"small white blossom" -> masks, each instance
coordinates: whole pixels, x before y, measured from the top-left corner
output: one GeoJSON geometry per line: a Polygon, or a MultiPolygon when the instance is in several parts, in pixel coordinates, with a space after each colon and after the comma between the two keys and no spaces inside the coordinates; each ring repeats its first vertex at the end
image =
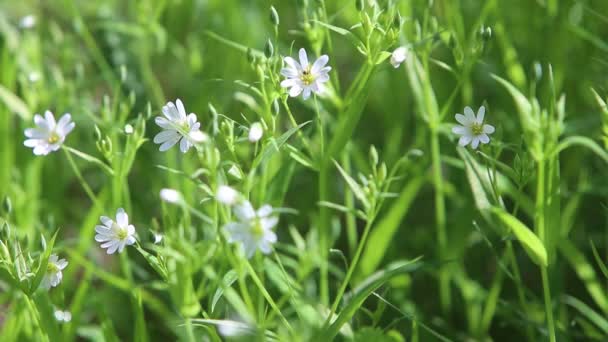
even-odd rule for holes
{"type": "Polygon", "coordinates": [[[207,140],[207,136],[200,130],[200,124],[197,120],[196,114],[192,113],[187,115],[183,104],[181,100],[177,98],[176,103],[168,102],[162,109],[164,117],[159,116],[155,118],[155,123],[163,129],[163,130],[154,137],[154,143],[160,144],[159,151],[166,151],[174,145],[179,142],[180,151],[185,154],[194,144],[207,140]]]}
{"type": "Polygon", "coordinates": [[[248,324],[239,321],[233,320],[221,320],[216,323],[219,334],[224,337],[236,337],[241,336],[245,334],[250,334],[252,331],[252,327],[248,324]]]}
{"type": "Polygon", "coordinates": [[[153,234],[154,240],[154,244],[160,244],[162,241],[164,237],[162,234],[154,232],[153,234]]]}
{"type": "Polygon", "coordinates": [[[39,81],[41,77],[39,73],[35,71],[31,71],[27,76],[29,82],[31,83],[35,83],[39,81]]]}
{"type": "Polygon", "coordinates": [[[407,59],[408,55],[408,50],[407,48],[402,46],[394,50],[391,56],[390,61],[394,68],[397,68],[407,59]]]}
{"type": "Polygon", "coordinates": [[[249,130],[248,138],[250,142],[254,143],[259,141],[262,137],[264,132],[262,124],[260,122],[256,122],[251,125],[251,126],[249,130]]]}
{"type": "Polygon", "coordinates": [[[240,195],[236,190],[229,186],[224,185],[220,185],[217,190],[216,197],[217,201],[223,204],[228,205],[232,205],[236,204],[239,200],[240,199],[240,195]]]}
{"type": "Polygon", "coordinates": [[[124,133],[128,135],[132,134],[134,131],[134,129],[132,125],[128,124],[126,124],[124,128],[124,133]]]}
{"type": "Polygon", "coordinates": [[[66,136],[74,129],[75,123],[71,121],[71,114],[64,114],[57,123],[52,112],[46,110],[44,118],[37,113],[34,117],[34,122],[37,127],[35,128],[29,128],[24,131],[25,136],[29,139],[24,140],[24,146],[32,148],[35,155],[46,155],[59,149],[65,140],[66,136]]]}
{"type": "Polygon", "coordinates": [[[330,80],[328,73],[332,68],[326,65],[329,59],[327,55],[320,56],[314,63],[310,64],[305,49],[301,48],[299,51],[299,63],[293,57],[285,57],[284,60],[286,67],[281,70],[281,74],[287,78],[280,83],[283,88],[289,88],[289,96],[296,97],[302,93],[304,99],[308,99],[313,91],[316,94],[321,94],[326,90],[324,83],[330,80]]]}
{"type": "Polygon", "coordinates": [[[176,190],[167,188],[165,188],[160,190],[160,197],[163,201],[168,203],[175,204],[179,203],[182,201],[182,197],[181,193],[176,190]]]}
{"type": "Polygon", "coordinates": [[[72,317],[71,313],[68,311],[56,310],[54,313],[56,320],[62,323],[66,323],[71,321],[72,317]]]}
{"type": "Polygon", "coordinates": [[[50,289],[51,287],[55,287],[61,282],[62,278],[62,270],[67,267],[68,263],[65,259],[59,259],[56,254],[52,254],[49,258],[47,265],[47,268],[41,283],[41,287],[45,289],[50,289]]]}
{"type": "Polygon", "coordinates": [[[108,217],[104,216],[99,217],[102,224],[95,227],[96,232],[95,239],[97,242],[101,242],[100,248],[107,248],[107,254],[113,254],[118,250],[120,254],[126,245],[131,245],[135,243],[135,227],[129,223],[128,215],[126,213],[123,208],[118,208],[116,215],[116,221],[114,221],[108,217]]]}
{"type": "Polygon", "coordinates": [[[470,107],[465,107],[464,111],[464,115],[456,113],[455,118],[461,125],[457,125],[452,128],[452,132],[461,136],[458,143],[462,146],[466,146],[470,143],[472,148],[476,150],[480,143],[487,144],[490,140],[488,135],[493,133],[495,129],[493,126],[483,123],[485,114],[485,107],[481,106],[478,111],[477,117],[470,107]]]}
{"type": "Polygon", "coordinates": [[[232,222],[225,225],[224,228],[228,234],[228,241],[231,243],[237,243],[241,245],[247,258],[251,258],[257,249],[266,254],[270,253],[272,249],[272,245],[277,241],[277,235],[271,230],[278,222],[278,217],[272,215],[273,210],[270,205],[264,205],[256,212],[249,201],[244,201],[234,208],[234,212],[239,222],[232,222]]]}
{"type": "Polygon", "coordinates": [[[24,29],[28,29],[34,27],[36,24],[36,17],[33,15],[29,15],[22,17],[19,23],[19,27],[24,29]]]}

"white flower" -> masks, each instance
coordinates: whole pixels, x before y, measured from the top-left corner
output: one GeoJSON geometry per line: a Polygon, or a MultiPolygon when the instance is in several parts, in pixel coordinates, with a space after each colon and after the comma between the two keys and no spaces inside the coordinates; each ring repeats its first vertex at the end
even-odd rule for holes
{"type": "Polygon", "coordinates": [[[465,115],[459,114],[455,115],[456,120],[461,124],[453,127],[452,132],[461,136],[458,143],[462,146],[465,146],[471,143],[471,148],[476,149],[480,143],[487,144],[490,140],[488,134],[492,134],[495,130],[495,128],[488,124],[483,124],[485,113],[485,107],[481,106],[478,111],[477,117],[470,107],[465,107],[464,111],[465,115]]]}
{"type": "Polygon", "coordinates": [[[165,188],[160,190],[160,198],[165,202],[173,204],[176,204],[182,201],[182,197],[181,193],[176,190],[167,188],[165,188]]]}
{"type": "Polygon", "coordinates": [[[29,82],[34,83],[38,82],[39,81],[41,77],[39,73],[35,71],[31,71],[27,76],[29,82]]]}
{"type": "Polygon", "coordinates": [[[34,27],[36,23],[36,17],[33,15],[28,15],[21,18],[21,19],[19,23],[19,27],[26,29],[34,27]]]}
{"type": "Polygon", "coordinates": [[[118,208],[116,215],[116,222],[105,216],[101,216],[100,219],[103,225],[98,225],[94,228],[98,234],[95,235],[95,240],[101,243],[100,248],[107,248],[107,254],[114,254],[117,250],[121,253],[126,245],[131,245],[135,243],[135,227],[129,224],[128,216],[123,208],[118,208]]]}
{"type": "Polygon", "coordinates": [[[52,254],[49,258],[47,265],[47,268],[40,286],[45,289],[50,289],[51,287],[55,287],[61,282],[62,278],[62,270],[67,267],[68,263],[65,259],[59,259],[56,254],[52,254]]]}
{"type": "Polygon", "coordinates": [[[62,323],[66,323],[71,321],[72,317],[71,313],[68,311],[56,310],[54,313],[56,320],[62,323]]]}
{"type": "Polygon", "coordinates": [[[306,51],[303,48],[299,50],[299,63],[291,57],[285,57],[284,62],[287,66],[281,70],[281,74],[287,78],[280,83],[283,88],[289,88],[289,96],[296,97],[302,93],[304,99],[309,98],[311,93],[320,94],[325,91],[325,86],[322,84],[330,80],[328,73],[331,69],[327,64],[329,57],[325,55],[320,56],[313,64],[309,64],[306,51]]]}
{"type": "Polygon", "coordinates": [[[407,48],[402,46],[394,50],[391,56],[390,61],[394,68],[397,68],[407,59],[408,55],[408,50],[407,48]]]}
{"type": "Polygon", "coordinates": [[[263,134],[263,127],[261,123],[260,122],[256,122],[251,125],[251,126],[249,130],[248,138],[250,142],[254,143],[259,141],[262,138],[263,134]]]}
{"type": "Polygon", "coordinates": [[[160,244],[162,241],[164,237],[163,235],[159,233],[153,232],[154,242],[154,244],[160,244]]]}
{"type": "Polygon", "coordinates": [[[36,155],[46,155],[59,149],[65,140],[66,136],[72,131],[75,126],[75,123],[71,121],[71,114],[64,114],[57,123],[52,112],[46,110],[44,119],[39,113],[34,116],[34,122],[37,127],[35,128],[29,128],[24,131],[25,136],[29,139],[24,140],[24,145],[33,149],[33,153],[36,155]]]}
{"type": "Polygon", "coordinates": [[[233,205],[237,203],[240,198],[240,195],[236,190],[229,186],[224,185],[220,185],[217,190],[216,197],[217,201],[223,204],[228,205],[233,205]]]}
{"type": "Polygon", "coordinates": [[[154,137],[154,143],[160,144],[159,151],[166,151],[179,141],[179,146],[182,153],[187,152],[194,144],[207,140],[207,136],[200,130],[200,125],[194,112],[186,115],[185,107],[180,99],[177,99],[175,104],[170,102],[163,106],[162,111],[165,117],[159,116],[155,118],[155,123],[163,129],[163,130],[154,137]]]}
{"type": "Polygon", "coordinates": [[[272,215],[273,208],[269,205],[264,205],[256,212],[249,201],[245,201],[235,207],[234,212],[239,222],[232,222],[225,225],[224,228],[228,234],[228,241],[231,243],[238,243],[242,246],[247,258],[251,258],[254,254],[257,248],[263,253],[267,254],[271,252],[272,244],[277,241],[277,235],[271,230],[278,222],[278,217],[272,215]]]}
{"type": "Polygon", "coordinates": [[[124,128],[124,133],[127,135],[129,135],[133,133],[134,131],[134,129],[132,125],[128,124],[126,124],[124,128]]]}

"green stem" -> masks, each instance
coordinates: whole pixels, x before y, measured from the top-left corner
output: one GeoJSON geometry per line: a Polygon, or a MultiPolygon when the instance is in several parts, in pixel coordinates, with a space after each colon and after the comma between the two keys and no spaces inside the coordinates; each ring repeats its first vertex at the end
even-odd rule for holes
{"type": "MultiPolygon", "coordinates": [[[[447,245],[447,235],[445,227],[446,218],[445,211],[445,201],[443,189],[443,181],[441,171],[440,151],[439,142],[439,134],[436,127],[431,127],[431,146],[433,179],[435,187],[435,212],[437,228],[437,252],[439,258],[443,261],[447,245]]],[[[443,312],[446,313],[450,311],[451,305],[451,299],[449,277],[448,268],[444,265],[440,267],[439,276],[439,281],[440,301],[443,312]]]]}
{"type": "Polygon", "coordinates": [[[550,342],[556,342],[555,326],[552,309],[552,305],[548,275],[547,267],[541,267],[541,272],[543,288],[545,307],[546,314],[547,318],[547,324],[549,335],[550,342]]]}
{"type": "Polygon", "coordinates": [[[88,184],[84,179],[73,159],[70,153],[67,149],[63,148],[62,148],[71,167],[84,190],[93,203],[97,206],[98,202],[98,200],[94,193],[88,184]]]}
{"type": "MultiPolygon", "coordinates": [[[[547,246],[546,237],[545,217],[546,213],[545,211],[546,193],[545,195],[546,174],[545,170],[546,164],[544,158],[540,158],[538,162],[537,179],[536,208],[536,220],[535,224],[537,233],[541,241],[547,246]]],[[[541,267],[541,271],[543,290],[547,327],[549,334],[550,342],[556,342],[555,326],[552,309],[548,271],[548,267],[541,267]]]]}
{"type": "Polygon", "coordinates": [[[366,244],[369,233],[375,218],[371,217],[367,222],[362,236],[353,259],[347,271],[346,277],[345,277],[334,301],[331,308],[330,314],[326,320],[326,325],[329,325],[333,316],[336,312],[339,304],[344,294],[352,276],[357,266],[364,247],[366,244]]]}

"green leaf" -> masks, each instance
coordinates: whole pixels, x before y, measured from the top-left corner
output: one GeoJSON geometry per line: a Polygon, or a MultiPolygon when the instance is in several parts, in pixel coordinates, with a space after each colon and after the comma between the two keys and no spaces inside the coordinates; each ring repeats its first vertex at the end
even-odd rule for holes
{"type": "Polygon", "coordinates": [[[357,276],[361,277],[369,275],[375,270],[382,260],[390,245],[394,242],[394,238],[405,216],[409,211],[411,205],[422,186],[425,182],[425,176],[418,176],[410,181],[404,188],[399,196],[392,205],[386,214],[376,225],[372,230],[362,256],[357,276]]]}
{"type": "Polygon", "coordinates": [[[23,120],[28,121],[32,119],[32,115],[26,104],[17,96],[4,86],[0,85],[0,101],[2,101],[11,112],[15,113],[20,116],[23,120]]]}
{"type": "Polygon", "coordinates": [[[605,316],[596,312],[586,304],[578,299],[568,295],[566,295],[564,301],[567,304],[573,307],[589,320],[593,323],[605,333],[603,334],[608,334],[608,321],[605,316]]]}
{"type": "Polygon", "coordinates": [[[315,340],[318,341],[330,341],[334,339],[339,332],[341,327],[348,322],[362,305],[369,295],[391,279],[401,274],[414,272],[421,267],[422,264],[418,258],[411,261],[405,261],[393,263],[386,268],[373,274],[364,281],[345,297],[346,303],[343,308],[330,325],[323,329],[315,340]]]}
{"type": "Polygon", "coordinates": [[[316,23],[317,23],[326,28],[345,37],[355,46],[359,46],[363,45],[363,44],[360,39],[356,36],[350,31],[346,29],[336,26],[329,24],[316,20],[311,20],[316,23]]]}
{"type": "Polygon", "coordinates": [[[589,150],[593,152],[599,157],[607,163],[608,163],[608,154],[603,148],[590,138],[582,136],[571,136],[562,140],[556,149],[555,154],[559,154],[559,153],[567,148],[577,145],[588,148],[589,150]]]}
{"type": "Polygon", "coordinates": [[[48,244],[47,242],[47,247],[45,251],[41,255],[39,259],[39,266],[37,270],[34,278],[29,290],[29,293],[32,294],[37,290],[46,272],[49,258],[52,252],[54,246],[55,240],[59,231],[58,229],[54,234],[52,238],[48,244]]]}
{"type": "Polygon", "coordinates": [[[335,160],[334,163],[343,177],[355,196],[358,198],[366,209],[369,209],[370,204],[365,193],[359,184],[342,169],[338,163],[335,160]]]}
{"type": "Polygon", "coordinates": [[[561,239],[558,247],[560,251],[585,286],[591,297],[595,302],[604,312],[608,313],[608,298],[602,284],[599,280],[593,267],[586,259],[584,254],[576,248],[576,247],[572,242],[567,239],[561,239]]]}
{"type": "Polygon", "coordinates": [[[238,273],[234,270],[229,270],[224,276],[222,280],[221,284],[216,290],[213,296],[213,297],[211,305],[211,312],[215,312],[215,307],[217,303],[222,296],[225,288],[229,288],[238,278],[238,273]]]}
{"type": "Polygon", "coordinates": [[[543,267],[548,267],[548,258],[546,248],[541,241],[529,228],[515,217],[501,208],[493,207],[491,210],[498,218],[505,225],[511,230],[517,239],[522,245],[531,259],[537,264],[543,267]]]}

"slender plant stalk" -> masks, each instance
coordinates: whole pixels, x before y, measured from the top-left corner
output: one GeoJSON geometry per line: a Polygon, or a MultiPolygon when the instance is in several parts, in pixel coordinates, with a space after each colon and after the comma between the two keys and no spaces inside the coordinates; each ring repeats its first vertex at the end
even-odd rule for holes
{"type": "MultiPolygon", "coordinates": [[[[438,253],[439,258],[443,259],[447,245],[447,235],[445,225],[446,220],[445,211],[445,201],[443,189],[443,181],[441,172],[441,168],[439,140],[439,134],[436,128],[433,128],[431,134],[431,146],[433,177],[435,188],[435,214],[437,227],[438,253]]],[[[439,271],[439,281],[440,301],[443,312],[445,313],[449,312],[451,305],[451,300],[449,278],[448,269],[444,264],[439,271]]]]}

